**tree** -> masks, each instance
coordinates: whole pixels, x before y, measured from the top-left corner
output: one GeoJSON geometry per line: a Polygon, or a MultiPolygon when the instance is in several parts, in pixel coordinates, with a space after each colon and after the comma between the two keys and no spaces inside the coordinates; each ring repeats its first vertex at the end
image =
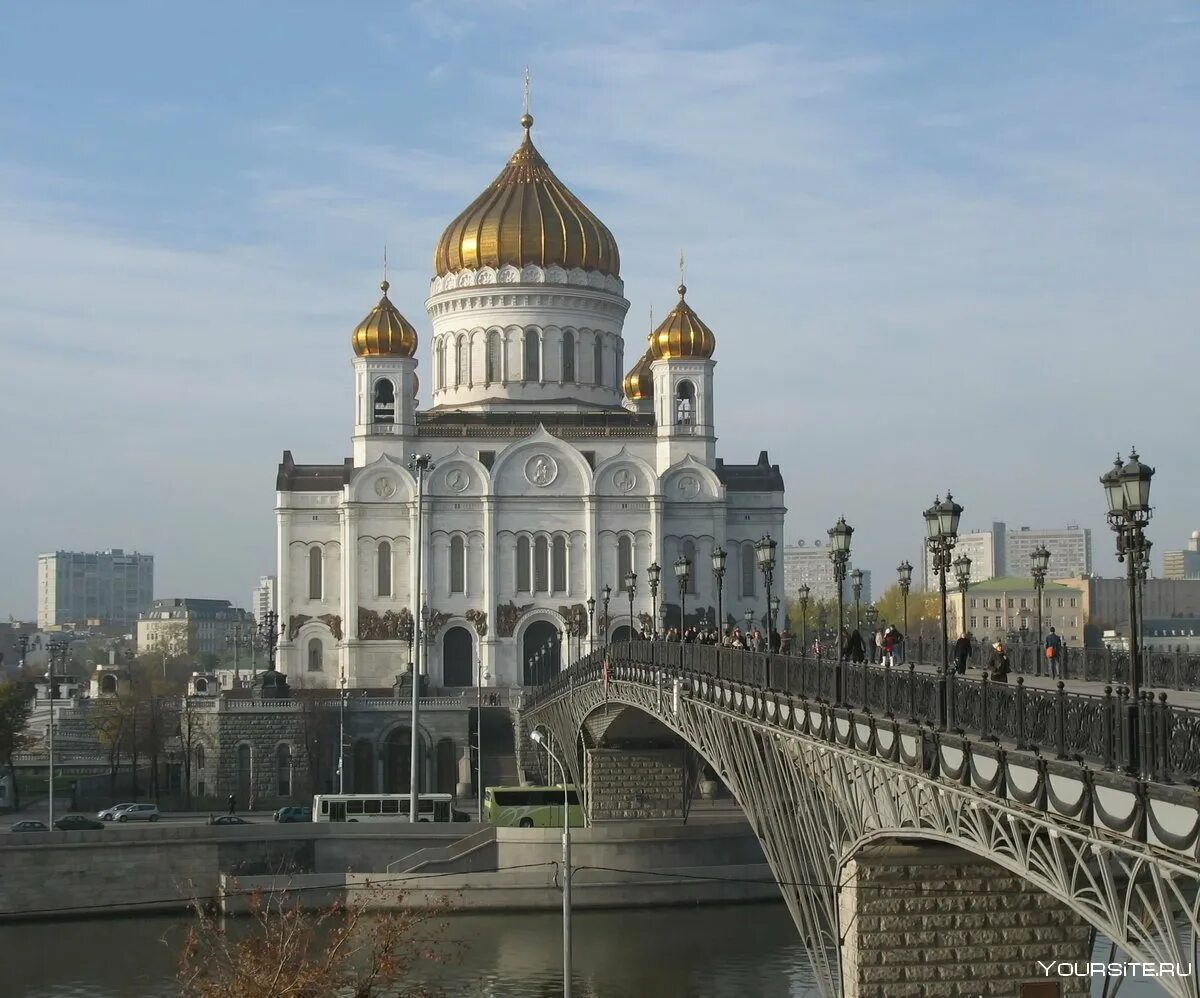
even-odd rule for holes
{"type": "Polygon", "coordinates": [[[32,702],[21,685],[11,681],[0,682],[0,762],[8,771],[13,791],[13,806],[19,806],[19,794],[15,771],[14,756],[32,745],[37,740],[27,729],[32,710],[32,702]]]}
{"type": "Polygon", "coordinates": [[[307,912],[285,891],[271,894],[256,890],[245,896],[249,924],[231,925],[211,914],[202,903],[196,903],[196,919],[188,932],[177,973],[183,998],[257,998],[266,994],[280,998],[321,998],[338,993],[365,998],[385,992],[390,996],[421,996],[433,993],[410,980],[414,969],[422,962],[444,958],[434,946],[441,924],[434,921],[440,911],[428,909],[407,909],[369,914],[366,905],[337,902],[320,912],[307,912]]]}

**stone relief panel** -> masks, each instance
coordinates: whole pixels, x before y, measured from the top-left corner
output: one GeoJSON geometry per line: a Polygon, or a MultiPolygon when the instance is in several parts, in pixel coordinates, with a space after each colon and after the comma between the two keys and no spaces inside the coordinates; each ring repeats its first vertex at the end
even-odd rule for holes
{"type": "Polygon", "coordinates": [[[525,464],[525,476],[527,481],[536,486],[543,488],[553,483],[558,476],[558,465],[554,458],[548,454],[538,453],[528,459],[525,464]]]}
{"type": "Polygon", "coordinates": [[[497,634],[501,637],[511,637],[514,633],[520,618],[533,607],[533,603],[528,603],[518,606],[510,600],[509,603],[499,605],[496,612],[497,628],[497,634]]]}

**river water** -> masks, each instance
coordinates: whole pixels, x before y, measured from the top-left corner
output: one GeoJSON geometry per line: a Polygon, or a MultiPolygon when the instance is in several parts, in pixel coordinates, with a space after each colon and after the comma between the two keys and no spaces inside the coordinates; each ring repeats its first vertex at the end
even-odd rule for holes
{"type": "MultiPolygon", "coordinates": [[[[793,924],[783,904],[576,912],[574,919],[574,989],[578,998],[812,998],[818,994],[793,924]]],[[[0,994],[5,998],[165,998],[179,993],[173,978],[187,921],[178,915],[6,925],[0,928],[0,994]]],[[[447,962],[422,964],[423,981],[439,988],[449,998],[546,998],[561,994],[561,922],[558,913],[454,914],[444,919],[447,962]]],[[[1144,979],[1125,981],[1121,998],[1162,998],[1158,985],[1144,979]]],[[[1094,960],[1107,960],[1107,948],[1098,944],[1094,960]]]]}

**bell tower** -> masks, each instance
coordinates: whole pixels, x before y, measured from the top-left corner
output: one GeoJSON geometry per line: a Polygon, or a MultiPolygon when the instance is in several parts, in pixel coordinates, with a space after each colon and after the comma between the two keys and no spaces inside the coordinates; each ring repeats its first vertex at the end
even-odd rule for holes
{"type": "Polygon", "coordinates": [[[355,427],[353,444],[355,465],[360,467],[374,460],[382,451],[404,451],[396,443],[413,438],[416,430],[416,397],[418,388],[415,353],[418,340],[416,330],[388,299],[389,282],[385,279],[380,286],[383,294],[379,302],[354,330],[352,340],[355,355],[355,427]]]}
{"type": "Polygon", "coordinates": [[[678,286],[679,302],[651,335],[650,346],[653,403],[656,420],[658,444],[657,457],[660,472],[689,455],[711,468],[715,465],[715,423],[713,409],[713,382],[715,337],[686,301],[686,285],[678,286]]]}

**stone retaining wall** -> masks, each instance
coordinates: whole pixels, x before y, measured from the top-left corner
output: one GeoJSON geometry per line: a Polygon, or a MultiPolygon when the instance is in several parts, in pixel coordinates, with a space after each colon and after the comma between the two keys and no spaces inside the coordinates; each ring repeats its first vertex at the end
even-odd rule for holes
{"type": "Polygon", "coordinates": [[[682,819],[684,812],[684,753],[677,749],[588,749],[586,757],[586,797],[591,821],[597,822],[625,819],[682,819]]]}

